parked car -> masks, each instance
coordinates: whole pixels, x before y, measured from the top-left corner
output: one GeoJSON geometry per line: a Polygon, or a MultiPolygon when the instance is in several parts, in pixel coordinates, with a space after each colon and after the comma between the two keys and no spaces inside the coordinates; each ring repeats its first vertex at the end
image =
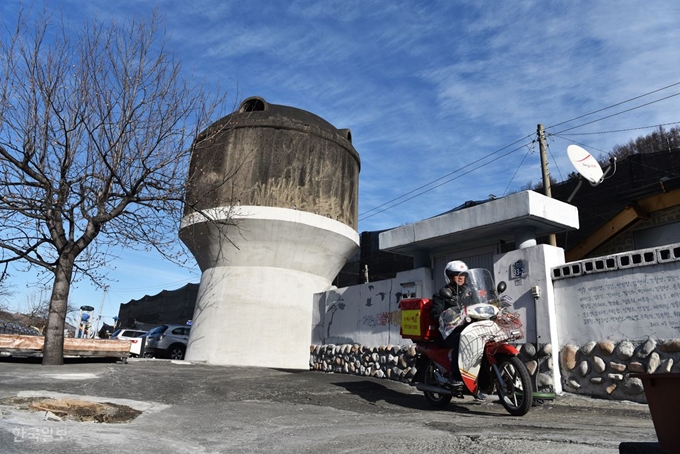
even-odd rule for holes
{"type": "Polygon", "coordinates": [[[111,339],[128,340],[132,338],[137,338],[141,336],[146,333],[146,331],[134,329],[118,329],[111,335],[111,339]]]}
{"type": "Polygon", "coordinates": [[[130,356],[141,356],[141,352],[143,343],[143,336],[145,336],[147,332],[142,330],[132,329],[118,329],[111,335],[110,339],[115,340],[126,340],[130,342],[130,356]]]}
{"type": "Polygon", "coordinates": [[[185,354],[190,332],[190,326],[183,325],[163,324],[149,331],[146,337],[146,343],[144,353],[144,357],[153,357],[168,358],[178,360],[182,360],[185,354]]]}
{"type": "Polygon", "coordinates": [[[131,343],[130,352],[131,356],[136,357],[142,356],[143,351],[145,346],[145,342],[148,332],[143,332],[145,333],[138,337],[129,339],[131,343]]]}

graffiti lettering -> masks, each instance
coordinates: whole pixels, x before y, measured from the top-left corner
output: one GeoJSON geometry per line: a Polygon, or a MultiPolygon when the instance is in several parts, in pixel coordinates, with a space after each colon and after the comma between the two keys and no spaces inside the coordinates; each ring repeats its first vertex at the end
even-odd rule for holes
{"type": "Polygon", "coordinates": [[[396,311],[388,312],[380,312],[370,315],[366,315],[362,317],[362,324],[365,326],[373,327],[393,325],[392,326],[401,326],[401,310],[396,311]]]}

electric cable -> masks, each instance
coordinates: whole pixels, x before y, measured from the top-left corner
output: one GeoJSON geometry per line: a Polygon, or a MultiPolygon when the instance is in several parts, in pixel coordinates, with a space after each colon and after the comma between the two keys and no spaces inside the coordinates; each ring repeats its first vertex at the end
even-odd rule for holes
{"type": "MultiPolygon", "coordinates": [[[[591,135],[596,135],[603,134],[624,132],[637,130],[650,129],[665,126],[680,124],[680,121],[676,122],[666,123],[661,124],[632,128],[623,129],[606,131],[594,132],[575,133],[567,134],[561,134],[568,136],[591,135]]],[[[553,135],[557,135],[554,132],[553,135]]]]}
{"type": "Polygon", "coordinates": [[[503,191],[503,196],[505,196],[506,195],[511,184],[528,155],[532,152],[533,152],[534,148],[535,141],[534,141],[528,146],[527,147],[527,152],[522,159],[522,160],[515,171],[507,185],[504,192],[503,191]]]}
{"type": "Polygon", "coordinates": [[[569,128],[560,131],[554,134],[559,134],[591,124],[629,112],[659,102],[675,97],[680,95],[680,92],[643,104],[622,111],[594,120],[569,128]]]}
{"type": "MultiPolygon", "coordinates": [[[[476,170],[483,166],[478,166],[471,170],[421,192],[419,191],[463,170],[500,152],[507,148],[520,142],[532,136],[528,135],[508,145],[484,156],[464,166],[423,185],[360,214],[358,220],[365,220],[377,214],[381,213],[433,190],[447,183],[470,173],[471,171],[476,170]],[[413,197],[404,198],[417,192],[413,197]],[[391,204],[401,199],[405,199],[397,203],[391,204]],[[388,206],[384,209],[379,209],[388,206]]],[[[578,125],[563,130],[555,133],[547,133],[549,129],[610,109],[676,86],[680,85],[680,82],[671,84],[614,104],[570,119],[550,126],[545,129],[547,136],[554,136],[569,140],[560,135],[566,132],[616,116],[678,96],[680,93],[676,93],[609,115],[578,125]]],[[[491,161],[483,165],[489,164],[518,150],[519,149],[515,149],[491,161]]],[[[555,164],[557,162],[551,150],[551,155],[555,164]]],[[[632,128],[628,130],[643,129],[647,128],[646,126],[641,128],[632,128]]],[[[558,165],[557,169],[562,179],[561,171],[558,165]]],[[[589,133],[575,134],[570,135],[584,135],[589,133]]],[[[594,147],[590,148],[607,153],[594,147]]],[[[676,124],[677,123],[668,123],[664,125],[676,124]]],[[[530,144],[526,144],[519,147],[521,148],[530,144]]],[[[522,161],[526,160],[526,155],[522,161]]]]}
{"type": "MultiPolygon", "coordinates": [[[[193,277],[188,276],[186,280],[182,280],[173,282],[168,282],[163,284],[159,284],[151,286],[140,287],[116,288],[109,287],[108,292],[117,294],[119,292],[125,293],[128,292],[137,292],[142,291],[153,290],[159,288],[162,290],[166,289],[169,287],[179,285],[183,286],[189,283],[189,280],[193,277]]],[[[196,276],[197,279],[200,279],[200,276],[196,276]]]]}
{"type": "Polygon", "coordinates": [[[565,179],[564,178],[561,173],[558,163],[552,152],[552,150],[549,143],[546,140],[546,146],[552,158],[559,175],[560,175],[560,181],[562,181],[565,179]]]}
{"type": "Polygon", "coordinates": [[[621,105],[641,98],[664,90],[675,86],[680,85],[680,82],[677,82],[666,86],[652,91],[626,100],[591,112],[586,114],[581,115],[573,118],[550,126],[545,129],[548,129],[586,117],[621,105]]]}
{"type": "MultiPolygon", "coordinates": [[[[482,164],[469,170],[468,171],[456,176],[422,192],[387,207],[370,215],[362,217],[360,215],[359,220],[364,220],[395,207],[399,205],[422,195],[461,177],[489,164],[505,157],[521,149],[530,144],[530,142],[501,155],[490,161],[482,164]]],[[[468,167],[474,163],[471,163],[449,174],[450,175],[468,167]]],[[[499,150],[491,154],[499,152],[499,150]]],[[[475,161],[478,162],[482,159],[475,161]]],[[[485,158],[489,156],[488,154],[485,158]]]]}
{"type": "MultiPolygon", "coordinates": [[[[404,194],[386,202],[360,214],[359,215],[359,220],[365,219],[372,216],[365,216],[369,213],[409,195],[419,190],[427,187],[464,169],[506,149],[532,136],[528,135],[518,140],[480,158],[466,165],[436,179],[430,182],[420,186],[404,194]]],[[[440,186],[440,184],[430,189],[419,194],[420,195],[425,193],[440,186]]],[[[378,211],[383,213],[384,210],[378,211]]],[[[395,204],[394,207],[400,204],[395,204]]],[[[410,198],[406,200],[412,200],[410,198]]]]}
{"type": "Polygon", "coordinates": [[[606,152],[598,148],[591,145],[585,144],[569,138],[562,136],[564,135],[558,134],[551,134],[552,137],[556,137],[572,143],[588,149],[596,150],[602,153],[606,153],[606,152]]]}

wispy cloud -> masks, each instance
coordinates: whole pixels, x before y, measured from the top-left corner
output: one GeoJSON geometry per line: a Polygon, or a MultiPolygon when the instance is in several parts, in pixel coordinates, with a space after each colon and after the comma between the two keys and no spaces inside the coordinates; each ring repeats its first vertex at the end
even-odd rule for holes
{"type": "MultiPolygon", "coordinates": [[[[528,139],[503,150],[508,145],[535,132],[538,123],[550,126],[680,81],[680,6],[677,2],[624,0],[615,3],[585,1],[445,1],[414,2],[405,0],[295,0],[291,2],[155,1],[122,0],[108,3],[65,0],[60,4],[72,22],[92,16],[122,18],[148,14],[156,5],[165,17],[171,43],[190,74],[229,89],[234,98],[261,95],[272,103],[289,105],[313,112],[340,128],[352,128],[355,146],[361,158],[359,209],[362,213],[428,183],[449,182],[423,195],[360,222],[360,230],[380,230],[431,216],[471,200],[482,199],[541,179],[538,155],[528,139]],[[462,177],[473,162],[500,149],[478,170],[462,177]],[[513,150],[504,159],[492,160],[513,150]]],[[[624,129],[680,121],[680,96],[570,131],[591,132],[624,129]]],[[[606,151],[647,131],[586,135],[580,141],[595,150],[606,151]]],[[[572,171],[564,153],[569,141],[549,136],[552,175],[565,176],[572,171]]],[[[672,89],[599,114],[562,125],[561,130],[673,94],[672,89]]],[[[17,8],[14,2],[0,2],[0,13],[5,17],[17,8]]]]}

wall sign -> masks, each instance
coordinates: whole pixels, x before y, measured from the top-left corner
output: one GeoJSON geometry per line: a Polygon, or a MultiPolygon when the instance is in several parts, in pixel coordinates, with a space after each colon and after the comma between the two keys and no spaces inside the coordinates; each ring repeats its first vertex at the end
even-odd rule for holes
{"type": "Polygon", "coordinates": [[[510,266],[510,279],[513,280],[526,278],[529,274],[529,265],[527,260],[519,260],[515,262],[510,266]]]}

